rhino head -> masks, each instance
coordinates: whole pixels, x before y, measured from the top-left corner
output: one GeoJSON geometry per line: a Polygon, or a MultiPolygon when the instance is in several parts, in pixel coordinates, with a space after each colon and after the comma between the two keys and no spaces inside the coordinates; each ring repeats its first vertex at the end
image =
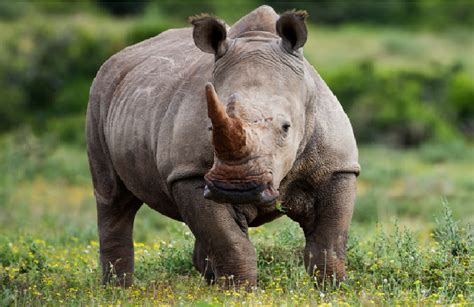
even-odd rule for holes
{"type": "Polygon", "coordinates": [[[230,39],[225,23],[213,17],[205,16],[192,19],[194,43],[202,51],[215,54],[215,64],[212,83],[207,83],[205,87],[207,101],[208,115],[212,123],[212,142],[214,150],[214,164],[205,177],[206,186],[204,196],[217,202],[239,204],[257,204],[272,203],[278,198],[280,183],[293,166],[304,136],[306,117],[306,106],[309,94],[307,79],[304,72],[304,60],[301,48],[307,40],[307,30],[304,21],[306,12],[289,12],[279,16],[275,14],[271,31],[252,30],[245,31],[230,39]]]}

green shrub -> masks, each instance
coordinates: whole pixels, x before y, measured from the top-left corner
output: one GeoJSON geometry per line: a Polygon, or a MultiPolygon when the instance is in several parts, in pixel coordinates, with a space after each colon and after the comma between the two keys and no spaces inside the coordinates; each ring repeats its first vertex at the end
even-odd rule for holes
{"type": "Polygon", "coordinates": [[[461,131],[472,138],[474,138],[474,77],[465,72],[461,71],[454,76],[453,77],[448,84],[447,95],[455,111],[455,116],[457,121],[457,125],[461,131]]]}
{"type": "Polygon", "coordinates": [[[379,71],[368,62],[363,62],[355,66],[344,68],[329,75],[327,79],[329,85],[342,103],[352,122],[357,139],[362,142],[380,142],[405,146],[418,145],[427,141],[447,142],[457,138],[459,134],[457,123],[459,111],[466,116],[468,121],[473,119],[469,112],[472,104],[469,104],[471,92],[470,83],[458,76],[457,70],[451,67],[435,69],[427,72],[419,71],[379,71]],[[457,99],[458,103],[452,103],[457,99]]]}
{"type": "Polygon", "coordinates": [[[318,23],[329,24],[339,24],[353,22],[371,24],[377,24],[414,25],[436,27],[446,27],[454,24],[461,25],[474,25],[474,5],[472,1],[460,0],[406,1],[393,0],[377,1],[359,1],[355,0],[335,1],[320,0],[312,1],[290,1],[268,0],[264,2],[271,5],[279,12],[295,8],[302,9],[306,9],[309,13],[312,20],[318,23]]]}
{"type": "Polygon", "coordinates": [[[0,131],[4,131],[8,129],[12,128],[25,120],[25,115],[23,111],[25,110],[25,96],[19,87],[12,86],[0,73],[0,92],[2,95],[2,103],[0,103],[0,131]]]}
{"type": "Polygon", "coordinates": [[[116,25],[99,18],[93,22],[87,19],[52,19],[52,21],[39,17],[25,17],[29,22],[19,22],[12,24],[5,36],[0,38],[0,43],[5,47],[0,50],[0,90],[3,96],[0,106],[0,130],[5,130],[26,122],[30,123],[41,130],[50,118],[85,113],[90,85],[97,71],[103,62],[114,53],[127,45],[124,37],[115,27],[116,25]]]}
{"type": "Polygon", "coordinates": [[[149,18],[144,19],[146,20],[141,21],[136,24],[128,31],[127,35],[126,40],[128,44],[134,44],[155,36],[166,30],[178,27],[177,26],[176,23],[168,22],[164,22],[156,20],[152,20],[149,18]]]}
{"type": "Polygon", "coordinates": [[[50,112],[54,114],[63,115],[76,114],[80,113],[84,115],[86,108],[89,96],[89,91],[91,84],[91,80],[88,78],[81,77],[77,79],[70,78],[72,79],[61,88],[57,91],[53,106],[50,107],[50,112]]]}
{"type": "Polygon", "coordinates": [[[49,118],[46,126],[43,128],[46,133],[50,134],[61,142],[72,144],[77,144],[85,147],[85,114],[80,113],[72,115],[53,118],[49,118]]]}
{"type": "MultiPolygon", "coordinates": [[[[124,47],[157,35],[167,29],[181,25],[161,15],[170,7],[152,4],[143,19],[125,20],[120,21],[96,16],[84,15],[77,18],[46,18],[40,15],[25,15],[6,27],[0,23],[1,29],[9,29],[0,35],[0,44],[4,47],[0,51],[0,91],[2,95],[0,106],[0,132],[27,123],[40,131],[51,128],[59,133],[61,140],[77,140],[83,143],[82,128],[73,134],[72,129],[80,126],[78,120],[68,125],[59,118],[74,118],[85,113],[90,85],[98,69],[107,58],[124,47]],[[156,12],[151,12],[154,5],[156,12]]],[[[417,145],[426,142],[449,142],[462,134],[469,137],[474,136],[474,85],[470,76],[461,66],[434,67],[430,71],[408,70],[380,70],[370,59],[329,73],[325,78],[342,103],[352,122],[359,142],[382,142],[407,146],[417,145]]],[[[401,39],[387,40],[387,48],[400,52],[401,39]]],[[[213,9],[225,9],[216,3],[211,3],[213,9]]],[[[414,45],[403,52],[409,54],[413,52],[414,45]]]]}
{"type": "Polygon", "coordinates": [[[102,0],[98,0],[97,2],[99,6],[103,8],[110,13],[118,16],[138,14],[138,13],[142,12],[146,4],[146,1],[120,1],[102,0]]]}
{"type": "Polygon", "coordinates": [[[26,1],[0,1],[0,20],[9,21],[22,17],[31,12],[33,8],[32,7],[31,3],[30,3],[26,1]]]}

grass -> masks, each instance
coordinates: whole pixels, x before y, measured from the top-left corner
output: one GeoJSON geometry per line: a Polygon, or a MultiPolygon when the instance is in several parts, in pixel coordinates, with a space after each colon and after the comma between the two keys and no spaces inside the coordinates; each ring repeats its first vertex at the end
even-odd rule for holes
{"type": "Polygon", "coordinates": [[[363,172],[358,181],[358,200],[351,231],[347,257],[348,280],[338,285],[329,281],[315,286],[304,270],[302,260],[303,236],[297,225],[285,217],[249,232],[257,248],[259,281],[258,287],[250,293],[232,290],[223,291],[216,287],[209,287],[192,266],[191,260],[193,237],[185,225],[163,217],[145,206],[139,212],[135,222],[136,284],[130,289],[100,286],[95,208],[84,148],[59,144],[55,139],[47,136],[37,137],[26,129],[0,138],[0,251],[0,305],[114,304],[196,304],[201,306],[227,304],[232,305],[281,304],[295,305],[306,304],[443,304],[456,303],[468,305],[474,301],[474,261],[472,229],[468,225],[474,218],[473,169],[474,161],[472,145],[428,146],[417,150],[403,151],[374,146],[363,146],[360,151],[363,172]]]}
{"type": "Polygon", "coordinates": [[[459,144],[445,145],[426,145],[420,149],[402,151],[385,147],[374,146],[362,147],[359,154],[362,168],[362,174],[358,180],[358,207],[355,213],[355,220],[363,223],[386,222],[397,216],[401,222],[412,227],[422,226],[418,230],[425,228],[427,224],[432,224],[435,215],[439,215],[443,212],[441,204],[445,199],[462,222],[473,223],[473,208],[467,204],[474,204],[474,178],[468,174],[474,173],[474,152],[471,147],[459,144]]]}

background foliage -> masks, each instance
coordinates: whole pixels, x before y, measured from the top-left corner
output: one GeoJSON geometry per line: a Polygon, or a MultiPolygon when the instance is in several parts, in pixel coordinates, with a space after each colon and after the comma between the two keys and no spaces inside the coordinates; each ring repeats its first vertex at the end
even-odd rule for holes
{"type": "MultiPolygon", "coordinates": [[[[473,25],[474,13],[472,1],[317,1],[313,2],[269,1],[280,12],[294,7],[307,9],[315,26],[311,26],[311,45],[305,48],[306,55],[321,72],[347,111],[355,127],[356,136],[360,142],[383,142],[406,146],[418,145],[428,141],[450,141],[454,139],[472,139],[474,135],[474,69],[472,32],[465,28],[473,25]],[[339,65],[337,59],[324,58],[330,51],[342,53],[348,50],[358,56],[347,65],[339,65]],[[320,38],[321,33],[334,41],[331,46],[325,45],[320,38]],[[364,46],[367,34],[371,35],[370,46],[364,46]],[[390,26],[400,26],[405,30],[393,31],[390,26]],[[351,21],[351,27],[339,28],[351,21]],[[360,50],[351,50],[361,42],[360,50]],[[328,25],[340,27],[333,31],[328,25]],[[346,37],[334,32],[346,32],[346,37]],[[395,66],[389,59],[398,61],[395,66]],[[380,54],[374,54],[375,49],[379,49],[380,54]],[[353,38],[345,41],[351,33],[353,38]]],[[[98,68],[111,55],[124,47],[160,33],[168,28],[185,25],[186,17],[199,12],[211,12],[232,22],[260,3],[256,1],[242,1],[231,9],[221,1],[181,1],[119,2],[102,0],[97,3],[84,1],[70,2],[47,1],[43,2],[3,2],[0,6],[0,42],[3,47],[0,52],[0,89],[4,100],[0,107],[0,131],[6,131],[25,124],[34,126],[36,130],[53,130],[65,140],[82,141],[82,135],[73,135],[82,124],[90,84],[98,68]]]]}
{"type": "Polygon", "coordinates": [[[111,1],[107,0],[47,1],[0,1],[0,304],[119,304],[126,302],[137,304],[254,304],[281,304],[298,305],[311,303],[362,304],[473,304],[473,230],[467,225],[474,221],[474,35],[474,2],[467,0],[400,1],[396,0],[374,1],[275,1],[245,0],[232,3],[217,0],[203,1],[111,1]],[[271,5],[279,12],[295,8],[309,11],[309,38],[303,52],[338,97],[351,120],[360,146],[361,175],[358,179],[358,192],[348,250],[348,280],[338,286],[329,282],[315,287],[302,266],[303,236],[297,225],[284,218],[249,232],[258,252],[259,288],[253,292],[223,291],[207,286],[192,267],[191,258],[193,239],[187,228],[144,207],[138,213],[135,231],[137,258],[137,286],[128,290],[99,287],[98,253],[95,205],[85,151],[84,124],[89,88],[100,65],[115,52],[174,27],[187,26],[187,16],[207,12],[221,17],[231,24],[262,3],[271,5]]]}

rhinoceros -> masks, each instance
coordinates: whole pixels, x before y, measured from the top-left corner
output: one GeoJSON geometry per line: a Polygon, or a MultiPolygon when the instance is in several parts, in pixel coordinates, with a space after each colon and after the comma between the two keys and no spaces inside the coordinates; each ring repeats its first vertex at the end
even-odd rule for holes
{"type": "Polygon", "coordinates": [[[270,6],[262,6],[242,18],[230,28],[221,20],[208,15],[200,15],[190,19],[192,27],[170,30],[120,51],[102,65],[92,85],[88,105],[86,130],[88,155],[97,207],[100,253],[104,284],[110,281],[113,274],[124,287],[133,284],[134,250],[132,234],[135,215],[143,203],[164,215],[187,224],[195,238],[193,264],[208,281],[225,280],[231,275],[235,284],[255,285],[257,281],[257,263],[256,250],[249,239],[248,228],[258,226],[285,215],[300,224],[305,236],[304,261],[307,272],[316,277],[332,276],[340,280],[345,277],[345,261],[346,243],[355,200],[356,180],[359,170],[357,146],[349,120],[337,99],[319,75],[303,56],[303,46],[307,40],[306,13],[302,11],[291,11],[278,15],[270,6]]]}

